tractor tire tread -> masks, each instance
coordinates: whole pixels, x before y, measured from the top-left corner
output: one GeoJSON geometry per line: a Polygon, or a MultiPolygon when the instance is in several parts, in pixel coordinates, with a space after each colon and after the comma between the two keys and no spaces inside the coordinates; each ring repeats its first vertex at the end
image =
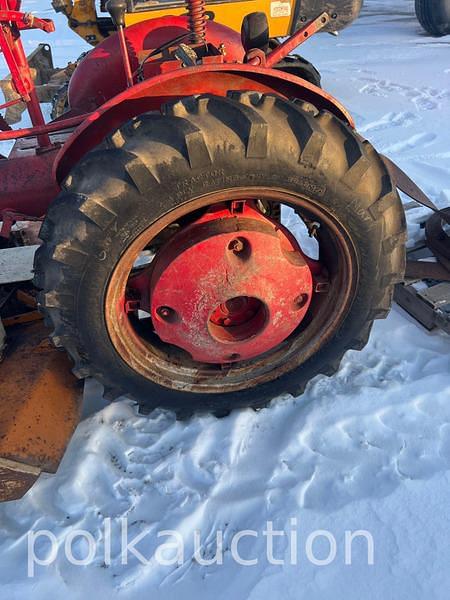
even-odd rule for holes
{"type": "MultiPolygon", "coordinates": [[[[318,111],[308,103],[290,102],[272,94],[263,95],[253,92],[230,92],[226,99],[208,95],[178,100],[164,106],[162,113],[147,113],[129,122],[111,134],[102,147],[89,153],[74,169],[66,181],[65,189],[53,203],[39,233],[45,244],[36,252],[34,285],[39,288],[38,304],[53,327],[52,339],[55,345],[65,347],[74,362],[74,374],[80,378],[94,376],[102,383],[109,399],[130,393],[120,383],[95,365],[75,323],[74,314],[75,297],[86,263],[106,251],[102,241],[108,231],[118,229],[127,215],[119,193],[100,194],[101,186],[109,185],[111,190],[123,190],[141,206],[148,206],[149,200],[145,193],[149,185],[159,184],[164,192],[175,160],[197,174],[206,165],[210,166],[219,150],[212,134],[216,123],[225,140],[225,129],[234,148],[242,144],[245,161],[263,160],[268,156],[273,127],[270,121],[285,124],[287,143],[302,170],[328,169],[328,183],[318,175],[311,190],[319,195],[322,186],[333,184],[347,190],[350,206],[369,223],[379,237],[378,254],[376,259],[377,289],[360,332],[343,347],[325,351],[322,357],[304,369],[304,377],[297,381],[287,380],[284,393],[301,394],[310,379],[320,374],[331,376],[338,370],[343,356],[349,348],[360,350],[367,344],[373,321],[386,316],[390,308],[394,284],[403,278],[405,263],[404,245],[406,237],[405,219],[400,200],[383,163],[371,144],[355,134],[352,128],[327,111],[318,111]],[[159,155],[149,152],[143,142],[149,135],[158,143],[159,155]],[[337,146],[345,151],[335,160],[337,146]],[[92,240],[90,248],[85,242],[92,240]]],[[[191,410],[171,405],[178,418],[207,410],[223,415],[231,406],[209,400],[191,410]]],[[[261,408],[269,404],[272,398],[262,395],[233,405],[261,408]]],[[[146,400],[141,406],[144,411],[154,406],[146,400]]]]}
{"type": "Polygon", "coordinates": [[[415,10],[417,18],[424,30],[430,34],[437,37],[443,36],[450,33],[450,0],[415,0],[415,10]]]}

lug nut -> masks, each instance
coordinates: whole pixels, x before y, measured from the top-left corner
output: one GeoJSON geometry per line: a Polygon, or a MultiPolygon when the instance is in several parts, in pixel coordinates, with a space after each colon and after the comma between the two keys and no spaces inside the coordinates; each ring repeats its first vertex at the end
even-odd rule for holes
{"type": "Polygon", "coordinates": [[[156,312],[159,317],[165,321],[170,322],[174,322],[177,318],[177,314],[175,310],[167,306],[161,306],[156,309],[156,312]]]}
{"type": "Polygon", "coordinates": [[[242,239],[236,238],[231,241],[228,246],[228,249],[233,252],[237,254],[243,251],[245,246],[244,247],[244,243],[242,239]]]}
{"type": "Polygon", "coordinates": [[[227,360],[231,361],[235,361],[240,359],[240,355],[237,353],[233,353],[227,357],[226,356],[227,360]]]}
{"type": "Polygon", "coordinates": [[[308,294],[304,293],[301,293],[294,301],[294,307],[296,310],[300,309],[305,306],[308,300],[308,294]]]}

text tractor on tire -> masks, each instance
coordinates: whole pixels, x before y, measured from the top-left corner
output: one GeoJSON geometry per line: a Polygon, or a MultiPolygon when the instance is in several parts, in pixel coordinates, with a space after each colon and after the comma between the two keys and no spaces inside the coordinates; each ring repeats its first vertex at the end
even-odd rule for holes
{"type": "MultiPolygon", "coordinates": [[[[160,406],[174,410],[181,417],[203,410],[223,414],[236,407],[261,407],[280,394],[299,395],[313,376],[335,372],[346,349],[361,349],[366,343],[374,320],[388,315],[395,284],[403,279],[405,256],[405,221],[392,170],[369,142],[356,133],[352,117],[335,98],[286,67],[291,51],[319,30],[335,32],[356,18],[361,4],[358,0],[327,1],[318,11],[318,2],[271,1],[267,8],[274,23],[278,15],[288,23],[290,36],[281,43],[274,40],[263,12],[246,14],[239,32],[218,22],[202,0],[190,0],[178,16],[169,9],[155,17],[124,27],[142,3],[111,0],[106,4],[117,32],[102,41],[81,60],[71,78],[68,90],[68,112],[45,124],[21,44],[20,31],[32,28],[53,31],[52,22],[20,12],[20,0],[0,0],[0,44],[21,101],[26,101],[33,127],[13,130],[0,119],[0,141],[16,140],[9,157],[0,157],[0,205],[3,239],[13,239],[15,221],[42,222],[34,266],[38,305],[54,344],[68,351],[77,378],[96,377],[110,399],[125,394],[135,399],[144,412],[160,406]]],[[[12,478],[16,463],[51,470],[58,461],[68,436],[62,436],[50,462],[8,449],[6,436],[0,448],[12,478]]],[[[74,408],[66,408],[66,414],[46,413],[49,437],[74,408]]]]}

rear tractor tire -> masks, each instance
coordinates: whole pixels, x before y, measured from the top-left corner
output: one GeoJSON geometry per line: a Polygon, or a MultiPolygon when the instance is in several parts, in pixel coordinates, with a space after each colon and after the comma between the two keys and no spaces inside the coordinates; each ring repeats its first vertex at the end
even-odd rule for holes
{"type": "Polygon", "coordinates": [[[35,258],[35,278],[41,310],[53,328],[53,342],[67,350],[75,363],[74,372],[80,378],[93,376],[102,382],[110,398],[124,394],[136,399],[144,412],[158,406],[173,409],[180,415],[209,411],[222,414],[235,407],[260,407],[281,394],[299,395],[315,375],[335,373],[346,350],[365,346],[374,319],[385,317],[390,308],[394,284],[402,279],[404,270],[405,219],[400,200],[381,159],[372,146],[336,117],[309,104],[251,92],[230,92],[227,99],[209,95],[186,98],[130,121],[82,159],[65,181],[64,189],[49,209],[40,233],[43,243],[35,258]],[[305,240],[313,241],[317,250],[306,252],[303,246],[305,240]],[[281,224],[276,216],[282,206],[281,224]]]}

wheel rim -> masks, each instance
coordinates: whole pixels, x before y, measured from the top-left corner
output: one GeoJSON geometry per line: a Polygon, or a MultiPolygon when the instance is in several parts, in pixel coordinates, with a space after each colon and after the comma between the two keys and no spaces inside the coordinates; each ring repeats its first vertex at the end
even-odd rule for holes
{"type": "MultiPolygon", "coordinates": [[[[328,211],[313,201],[287,191],[253,188],[240,188],[205,195],[179,207],[156,222],[139,235],[121,257],[109,281],[105,301],[105,319],[109,335],[116,350],[124,362],[147,379],[170,389],[204,393],[220,393],[247,389],[276,378],[305,362],[336,333],[353,300],[358,280],[358,268],[355,249],[345,228],[328,211]],[[280,203],[294,208],[306,222],[320,224],[320,262],[310,259],[297,247],[303,258],[303,278],[296,297],[299,314],[272,345],[263,343],[259,355],[243,349],[249,340],[264,340],[268,317],[267,300],[245,286],[232,296],[209,307],[202,317],[210,338],[216,341],[215,349],[229,344],[229,353],[213,355],[211,361],[205,353],[192,351],[192,347],[183,346],[183,338],[170,336],[166,331],[176,329],[172,307],[162,294],[158,295],[158,284],[181,256],[176,250],[160,267],[158,252],[150,265],[137,272],[132,269],[140,253],[174,224],[200,209],[220,205],[226,200],[229,206],[244,199],[255,210],[254,198],[263,203],[280,203]],[[151,319],[146,321],[146,329],[136,318],[137,308],[146,306],[151,319]],[[244,305],[252,307],[246,321],[241,310],[244,305]],[[238,327],[232,331],[236,340],[229,343],[230,327],[238,327]],[[224,317],[227,310],[232,321],[225,326],[224,317]],[[234,299],[234,310],[226,303],[234,299]]],[[[281,226],[283,236],[293,244],[291,233],[281,226]]],[[[190,258],[181,254],[184,261],[190,258]]],[[[173,294],[165,297],[172,300],[173,294]]]]}

